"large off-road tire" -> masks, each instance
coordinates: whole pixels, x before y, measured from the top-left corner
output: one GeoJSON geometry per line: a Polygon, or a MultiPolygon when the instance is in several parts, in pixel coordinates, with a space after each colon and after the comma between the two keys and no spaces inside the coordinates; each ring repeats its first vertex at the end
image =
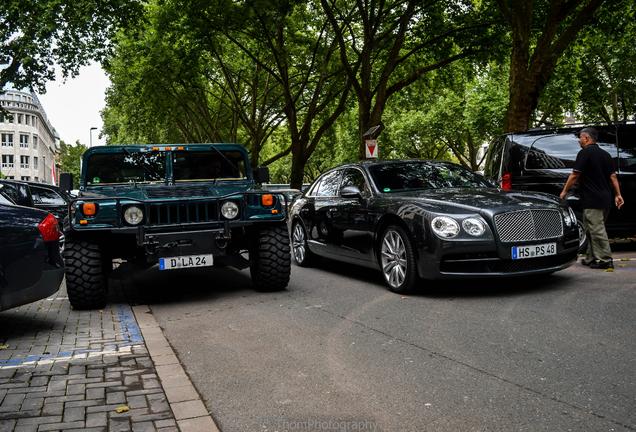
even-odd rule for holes
{"type": "Polygon", "coordinates": [[[75,241],[67,240],[64,252],[64,257],[66,269],[66,284],[69,300],[73,308],[78,310],[103,308],[106,304],[107,300],[107,280],[104,261],[102,254],[98,245],[83,241],[75,241]]]}
{"type": "Polygon", "coordinates": [[[380,239],[378,254],[380,259],[381,270],[388,288],[392,291],[401,294],[410,292],[414,290],[419,280],[416,261],[416,255],[409,236],[405,229],[397,225],[390,225],[383,232],[380,239]]]}
{"type": "Polygon", "coordinates": [[[285,289],[289,283],[291,267],[290,246],[289,234],[286,226],[282,224],[264,227],[255,232],[249,252],[250,268],[250,273],[255,289],[259,291],[277,291],[285,289]]]}

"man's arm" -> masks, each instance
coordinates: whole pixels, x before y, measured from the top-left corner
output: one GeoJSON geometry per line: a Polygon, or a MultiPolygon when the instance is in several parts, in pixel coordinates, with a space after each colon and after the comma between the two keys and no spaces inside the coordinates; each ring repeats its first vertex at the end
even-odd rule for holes
{"type": "Polygon", "coordinates": [[[577,183],[580,176],[580,172],[576,171],[573,171],[569,176],[566,182],[560,195],[560,199],[565,199],[567,193],[573,185],[577,183]]]}
{"type": "Polygon", "coordinates": [[[616,207],[619,209],[623,206],[624,202],[624,200],[621,194],[620,187],[620,185],[618,181],[616,173],[612,173],[610,177],[611,182],[614,190],[615,197],[614,199],[616,207]]]}

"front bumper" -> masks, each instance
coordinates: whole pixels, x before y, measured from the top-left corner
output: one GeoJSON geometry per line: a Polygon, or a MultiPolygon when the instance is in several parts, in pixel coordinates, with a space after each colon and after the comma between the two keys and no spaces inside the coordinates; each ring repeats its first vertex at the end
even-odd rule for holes
{"type": "Polygon", "coordinates": [[[524,276],[531,275],[546,274],[565,269],[575,262],[579,248],[578,233],[572,231],[563,237],[538,241],[530,241],[511,244],[491,241],[487,242],[447,242],[439,241],[434,248],[420,250],[418,265],[418,269],[420,276],[426,279],[483,278],[524,276]],[[557,243],[557,251],[555,255],[523,259],[511,259],[511,246],[541,245],[545,243],[557,243]]]}

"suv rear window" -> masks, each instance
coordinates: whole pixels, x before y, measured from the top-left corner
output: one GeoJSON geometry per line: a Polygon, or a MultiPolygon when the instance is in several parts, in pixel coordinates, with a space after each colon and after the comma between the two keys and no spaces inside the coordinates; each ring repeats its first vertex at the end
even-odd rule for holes
{"type": "MultiPolygon", "coordinates": [[[[527,156],[526,163],[526,169],[569,169],[573,168],[576,157],[581,148],[579,144],[578,138],[574,133],[540,136],[536,138],[527,156]]],[[[606,151],[616,160],[617,155],[617,149],[615,143],[615,137],[610,134],[600,134],[598,143],[599,147],[606,151]]]]}

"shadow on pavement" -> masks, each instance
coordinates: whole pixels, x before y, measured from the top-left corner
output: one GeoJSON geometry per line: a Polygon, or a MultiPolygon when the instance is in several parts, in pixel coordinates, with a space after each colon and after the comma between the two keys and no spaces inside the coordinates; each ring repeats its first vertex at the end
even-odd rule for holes
{"type": "Polygon", "coordinates": [[[247,292],[256,293],[253,289],[251,280],[248,274],[229,267],[163,271],[159,271],[156,266],[145,270],[115,270],[109,281],[109,303],[151,304],[156,304],[215,299],[247,292]]]}
{"type": "MultiPolygon", "coordinates": [[[[549,275],[479,279],[439,280],[421,280],[418,287],[414,292],[407,294],[411,296],[419,296],[437,298],[460,297],[474,297],[513,296],[562,289],[569,277],[559,272],[549,275]]],[[[320,258],[311,267],[327,272],[387,289],[380,271],[363,267],[320,258]]]]}
{"type": "Polygon", "coordinates": [[[28,335],[34,335],[41,331],[49,331],[56,327],[56,317],[54,316],[49,320],[44,317],[36,316],[32,314],[25,314],[23,310],[14,309],[0,312],[0,341],[11,339],[18,339],[28,335]]]}

